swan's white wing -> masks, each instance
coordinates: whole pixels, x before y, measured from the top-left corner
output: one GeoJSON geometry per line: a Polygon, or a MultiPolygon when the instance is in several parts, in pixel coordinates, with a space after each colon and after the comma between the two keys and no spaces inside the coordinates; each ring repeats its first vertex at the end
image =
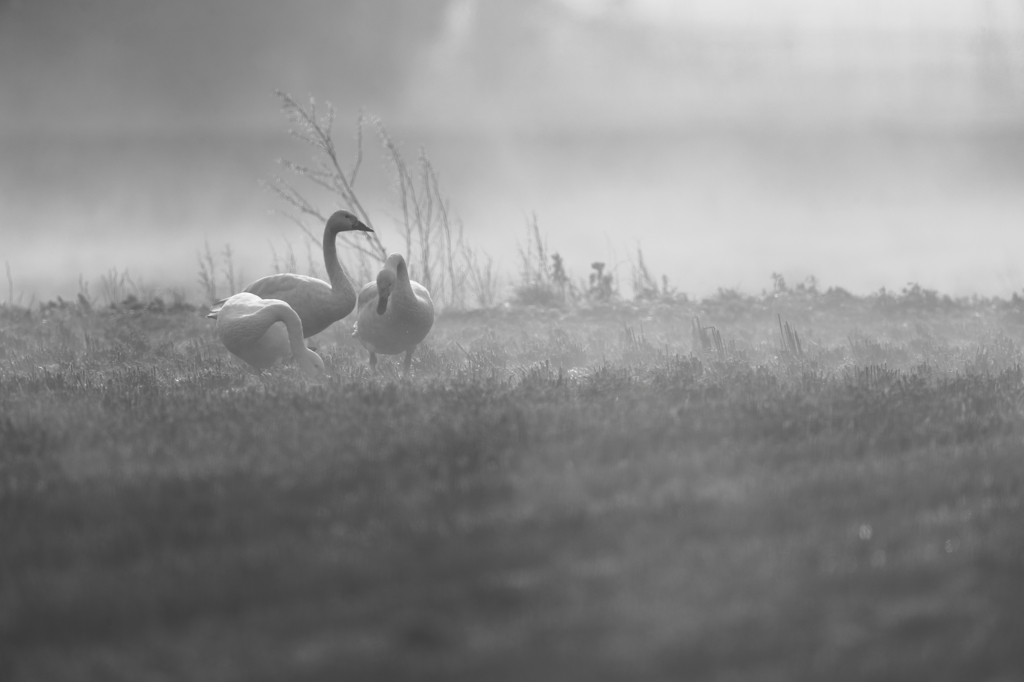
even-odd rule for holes
{"type": "Polygon", "coordinates": [[[308,295],[309,290],[322,290],[326,293],[330,292],[331,288],[329,284],[319,279],[292,273],[281,273],[261,278],[251,283],[244,291],[258,296],[265,299],[270,299],[274,298],[287,301],[297,295],[301,296],[308,295]]]}
{"type": "Polygon", "coordinates": [[[430,307],[432,312],[433,309],[432,299],[427,289],[416,281],[409,281],[414,294],[422,302],[430,307]]]}
{"type": "Polygon", "coordinates": [[[226,300],[217,316],[216,332],[221,341],[230,352],[257,368],[267,368],[291,355],[288,333],[284,324],[265,314],[269,306],[280,302],[261,299],[253,294],[243,292],[233,296],[226,300]]]}
{"type": "Polygon", "coordinates": [[[366,305],[377,299],[377,287],[376,282],[369,282],[362,287],[358,295],[356,310],[359,311],[366,305]]]}

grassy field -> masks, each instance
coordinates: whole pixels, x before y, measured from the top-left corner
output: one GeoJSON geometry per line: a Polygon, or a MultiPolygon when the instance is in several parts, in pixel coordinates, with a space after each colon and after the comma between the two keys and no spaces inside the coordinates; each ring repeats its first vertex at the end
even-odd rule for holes
{"type": "Polygon", "coordinates": [[[1014,680],[1024,668],[1024,301],[952,301],[913,287],[898,295],[855,296],[790,290],[757,298],[724,291],[710,299],[560,310],[515,307],[441,315],[404,382],[393,360],[374,376],[342,323],[314,339],[333,378],[310,384],[289,366],[257,377],[215,341],[210,322],[193,309],[83,309],[76,305],[0,312],[0,678],[7,680],[779,680],[1014,680]],[[694,316],[721,332],[722,345],[706,347],[691,334],[694,316]],[[800,350],[783,342],[780,320],[799,332],[800,350]]]}

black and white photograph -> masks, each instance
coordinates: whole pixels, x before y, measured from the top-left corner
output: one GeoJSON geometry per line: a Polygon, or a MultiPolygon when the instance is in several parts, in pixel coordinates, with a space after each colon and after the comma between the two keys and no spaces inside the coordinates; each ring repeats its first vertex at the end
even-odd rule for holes
{"type": "Polygon", "coordinates": [[[0,0],[0,680],[14,682],[252,682],[436,680],[440,682],[789,682],[850,681],[1009,682],[1024,679],[1024,0],[0,0]]]}

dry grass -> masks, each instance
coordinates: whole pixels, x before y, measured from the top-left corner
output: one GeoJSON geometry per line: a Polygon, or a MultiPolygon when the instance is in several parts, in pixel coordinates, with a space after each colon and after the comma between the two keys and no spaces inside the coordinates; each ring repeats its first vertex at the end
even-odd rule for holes
{"type": "Polygon", "coordinates": [[[199,314],[57,305],[30,312],[8,306],[0,314],[0,671],[2,679],[501,679],[1010,679],[1021,668],[1024,470],[1019,463],[1024,427],[1023,321],[1013,303],[937,311],[909,306],[893,316],[873,299],[822,299],[792,293],[766,300],[724,294],[704,301],[560,310],[525,308],[444,314],[415,359],[412,380],[402,382],[395,362],[375,375],[339,324],[314,339],[334,379],[310,385],[289,366],[256,377],[224,352],[199,314]],[[692,320],[699,315],[738,348],[735,355],[691,347],[692,320]],[[777,314],[800,325],[803,355],[780,350],[777,314]]]}

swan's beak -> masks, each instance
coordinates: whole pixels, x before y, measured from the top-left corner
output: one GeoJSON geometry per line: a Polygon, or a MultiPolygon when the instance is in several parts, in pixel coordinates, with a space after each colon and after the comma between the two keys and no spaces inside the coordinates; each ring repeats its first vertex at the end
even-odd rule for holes
{"type": "Polygon", "coordinates": [[[378,315],[383,315],[386,311],[388,300],[388,296],[379,296],[377,310],[378,315]]]}
{"type": "Polygon", "coordinates": [[[370,232],[374,232],[374,230],[360,221],[357,220],[353,228],[355,230],[370,232]]]}

